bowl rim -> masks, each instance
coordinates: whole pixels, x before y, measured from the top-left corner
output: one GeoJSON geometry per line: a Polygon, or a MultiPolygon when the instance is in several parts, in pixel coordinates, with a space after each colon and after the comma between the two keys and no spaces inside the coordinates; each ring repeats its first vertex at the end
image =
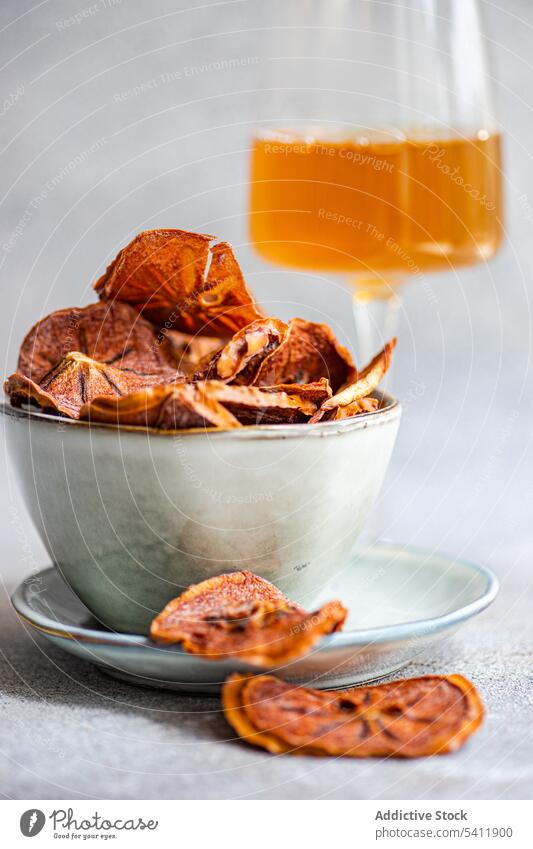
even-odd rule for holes
{"type": "Polygon", "coordinates": [[[398,399],[386,392],[378,390],[372,394],[385,404],[377,410],[359,414],[342,420],[316,423],[309,427],[309,422],[288,424],[268,424],[246,425],[241,428],[210,428],[204,427],[167,430],[131,425],[121,425],[105,422],[91,422],[45,413],[29,406],[14,407],[7,401],[0,402],[0,413],[9,418],[30,423],[37,422],[63,427],[84,428],[89,431],[96,430],[105,430],[121,435],[125,433],[161,437],[191,436],[217,438],[224,436],[234,439],[289,438],[307,436],[323,437],[339,433],[344,433],[384,424],[399,417],[401,413],[401,405],[398,399]]]}

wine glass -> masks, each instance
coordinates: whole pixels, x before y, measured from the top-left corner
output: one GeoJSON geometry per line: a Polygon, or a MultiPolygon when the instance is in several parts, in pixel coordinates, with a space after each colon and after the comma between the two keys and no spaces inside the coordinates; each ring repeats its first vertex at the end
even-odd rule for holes
{"type": "Polygon", "coordinates": [[[353,294],[358,356],[367,361],[394,331],[403,283],[425,279],[425,274],[485,261],[494,255],[502,240],[501,140],[491,106],[490,88],[477,2],[470,0],[301,0],[297,3],[273,0],[264,7],[261,32],[261,78],[257,92],[259,118],[252,145],[249,224],[253,246],[264,259],[283,266],[342,274],[353,294]]]}

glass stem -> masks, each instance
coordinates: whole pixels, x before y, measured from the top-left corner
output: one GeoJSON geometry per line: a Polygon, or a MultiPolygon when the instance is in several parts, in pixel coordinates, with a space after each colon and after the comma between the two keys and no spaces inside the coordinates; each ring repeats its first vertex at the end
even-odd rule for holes
{"type": "Polygon", "coordinates": [[[398,329],[400,308],[402,303],[396,284],[369,290],[358,286],[353,293],[353,307],[356,335],[356,343],[355,348],[358,367],[363,367],[376,355],[386,342],[396,335],[398,329]]]}
{"type": "MultiPolygon", "coordinates": [[[[385,278],[369,275],[364,277],[360,276],[350,280],[350,286],[353,298],[353,310],[356,334],[356,364],[361,370],[378,353],[387,341],[397,334],[402,304],[401,294],[404,277],[389,275],[385,278]]],[[[359,542],[370,545],[383,537],[383,533],[388,524],[382,508],[378,507],[372,511],[359,542]]],[[[379,388],[390,392],[395,360],[393,356],[391,368],[379,388]]]]}

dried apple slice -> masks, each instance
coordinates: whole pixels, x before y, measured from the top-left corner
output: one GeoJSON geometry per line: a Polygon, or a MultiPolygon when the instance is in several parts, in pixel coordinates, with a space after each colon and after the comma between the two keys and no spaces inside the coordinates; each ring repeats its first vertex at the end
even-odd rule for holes
{"type": "Polygon", "coordinates": [[[209,426],[214,427],[234,427],[240,424],[272,424],[306,422],[317,410],[319,404],[331,392],[326,380],[302,386],[267,387],[263,388],[228,385],[220,381],[205,381],[194,383],[179,383],[174,386],[156,386],[151,389],[145,389],[116,400],[108,397],[95,397],[83,407],[80,414],[81,418],[120,424],[144,426],[165,429],[174,429],[209,426]]]}
{"type": "Polygon", "coordinates": [[[262,318],[251,323],[241,330],[197,372],[196,377],[200,379],[209,377],[235,383],[262,387],[281,384],[308,384],[317,382],[323,378],[329,381],[334,391],[347,382],[356,378],[356,370],[349,352],[339,344],[330,328],[326,325],[309,322],[297,318],[291,320],[288,325],[276,318],[262,318]]]}
{"type": "Polygon", "coordinates": [[[214,660],[231,657],[261,667],[272,667],[285,664],[306,653],[324,636],[342,627],[347,611],[338,601],[329,602],[310,614],[288,599],[270,583],[248,571],[242,571],[221,575],[207,580],[188,589],[180,596],[170,602],[152,622],[150,636],[156,642],[167,644],[180,644],[184,650],[214,660]]]}
{"type": "Polygon", "coordinates": [[[294,686],[269,675],[245,676],[235,674],[228,679],[223,688],[223,704],[227,720],[244,740],[274,753],[283,753],[361,757],[417,757],[448,753],[457,750],[480,725],[483,717],[483,707],[474,685],[460,675],[442,676],[429,676],[334,692],[321,691],[294,686]]]}
{"type": "Polygon", "coordinates": [[[173,386],[158,386],[138,391],[121,398],[97,397],[83,406],[80,412],[80,419],[121,425],[150,427],[165,430],[177,430],[187,428],[229,428],[240,427],[240,422],[221,404],[206,392],[204,386],[200,384],[179,383],[173,386]]]}
{"type": "Polygon", "coordinates": [[[332,330],[327,325],[310,322],[295,317],[289,323],[288,331],[285,337],[271,354],[264,359],[256,373],[253,385],[261,386],[285,383],[307,384],[318,380],[323,377],[328,379],[334,393],[343,385],[356,378],[356,370],[349,351],[339,344],[332,330]]]}
{"type": "Polygon", "coordinates": [[[316,384],[301,386],[291,385],[286,392],[282,387],[263,387],[232,385],[225,384],[219,381],[205,381],[204,385],[207,396],[222,404],[226,408],[243,424],[276,424],[306,422],[314,415],[320,402],[318,398],[323,398],[327,391],[326,384],[316,384]]]}
{"type": "Polygon", "coordinates": [[[391,356],[396,344],[396,338],[393,338],[359,374],[356,381],[348,385],[336,394],[324,401],[319,410],[311,419],[310,423],[347,418],[362,412],[370,412],[380,407],[377,399],[367,397],[376,389],[390,367],[391,356]]]}
{"type": "Polygon", "coordinates": [[[247,287],[231,245],[226,242],[219,242],[211,247],[211,260],[204,288],[198,298],[200,309],[197,316],[192,315],[189,321],[190,330],[199,330],[199,323],[203,329],[206,322],[210,323],[208,333],[218,333],[222,336],[230,336],[252,321],[264,316],[247,287]]]}
{"type": "Polygon", "coordinates": [[[199,376],[240,384],[252,384],[259,368],[266,357],[278,347],[288,333],[288,326],[283,322],[274,318],[264,318],[255,320],[235,334],[213,357],[199,376]]]}
{"type": "MultiPolygon", "coordinates": [[[[103,300],[128,302],[157,324],[166,322],[173,310],[179,308],[179,301],[202,289],[212,236],[173,229],[159,229],[141,232],[120,251],[93,286],[103,300]]],[[[174,323],[168,327],[188,331],[189,327],[180,327],[174,323]]]]}
{"type": "Polygon", "coordinates": [[[101,299],[109,301],[123,301],[133,305],[149,319],[159,326],[195,334],[229,336],[262,315],[247,288],[231,247],[227,242],[217,242],[212,236],[175,229],[161,229],[142,232],[120,252],[94,286],[101,299]]]}
{"type": "Polygon", "coordinates": [[[4,388],[13,406],[18,406],[25,401],[33,401],[44,409],[55,411],[72,418],[79,418],[81,407],[98,396],[109,396],[114,397],[126,395],[143,387],[153,385],[162,379],[160,374],[140,374],[129,369],[119,369],[92,359],[79,352],[69,352],[56,367],[42,377],[39,384],[22,374],[16,373],[10,376],[4,384],[4,388]]]}
{"type": "Polygon", "coordinates": [[[120,368],[129,368],[141,373],[166,373],[170,375],[176,368],[167,345],[157,340],[154,328],[131,307],[121,303],[96,303],[83,308],[71,308],[55,311],[40,321],[27,333],[20,350],[17,371],[37,383],[71,351],[77,351],[93,359],[120,368]]]}
{"type": "Polygon", "coordinates": [[[373,397],[366,397],[352,402],[344,406],[337,406],[330,409],[319,409],[309,421],[310,425],[321,422],[339,420],[351,417],[362,413],[375,412],[379,407],[380,403],[378,399],[373,397]]]}
{"type": "MultiPolygon", "coordinates": [[[[298,604],[289,600],[274,584],[250,571],[243,570],[214,576],[199,583],[191,585],[179,596],[168,603],[162,612],[153,620],[152,629],[159,631],[158,641],[164,642],[167,628],[173,628],[174,617],[179,620],[185,617],[200,619],[208,618],[214,613],[219,613],[236,604],[247,603],[251,601],[280,602],[284,605],[291,605],[294,609],[304,611],[298,604]]],[[[177,642],[173,637],[168,642],[177,642]]]]}
{"type": "Polygon", "coordinates": [[[328,398],[332,395],[331,387],[327,378],[323,377],[316,381],[305,384],[298,384],[292,383],[258,387],[264,392],[283,392],[291,396],[295,396],[301,399],[320,405],[328,398]]]}
{"type": "Polygon", "coordinates": [[[192,379],[195,373],[203,367],[203,363],[211,361],[215,353],[219,351],[224,345],[224,340],[219,337],[186,334],[180,331],[167,330],[159,337],[165,339],[172,352],[172,357],[178,369],[183,372],[187,379],[192,379]]]}

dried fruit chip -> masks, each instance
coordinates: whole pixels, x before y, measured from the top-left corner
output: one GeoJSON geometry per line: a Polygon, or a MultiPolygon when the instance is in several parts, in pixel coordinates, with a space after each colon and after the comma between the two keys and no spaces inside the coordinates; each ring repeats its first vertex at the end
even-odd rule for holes
{"type": "Polygon", "coordinates": [[[39,384],[22,374],[16,373],[10,376],[4,384],[4,388],[14,406],[18,406],[25,401],[33,401],[43,408],[61,413],[72,418],[78,418],[83,405],[98,396],[109,396],[114,397],[126,395],[143,387],[156,384],[162,379],[160,374],[140,374],[130,369],[119,369],[92,359],[79,352],[69,352],[58,365],[41,378],[39,384]]]}
{"type": "Polygon", "coordinates": [[[199,384],[180,383],[173,386],[158,386],[138,391],[121,398],[97,397],[83,406],[80,412],[80,418],[87,420],[124,425],[157,428],[164,430],[176,430],[186,428],[229,428],[240,427],[239,421],[221,404],[207,394],[203,385],[199,384]]]}
{"type": "Polygon", "coordinates": [[[355,379],[356,371],[349,352],[338,343],[332,331],[326,325],[309,322],[299,319],[292,319],[289,325],[275,318],[266,318],[254,321],[241,330],[197,372],[196,377],[200,379],[208,377],[216,378],[232,383],[255,385],[261,387],[283,384],[297,384],[302,385],[317,382],[323,378],[329,381],[335,391],[347,381],[355,379]]]}
{"type": "Polygon", "coordinates": [[[319,422],[331,421],[345,419],[363,413],[373,412],[379,409],[380,403],[378,399],[373,397],[367,397],[355,401],[345,406],[337,406],[331,409],[324,409],[323,407],[309,420],[312,425],[319,422]]]}
{"type": "MultiPolygon", "coordinates": [[[[133,304],[157,323],[166,322],[177,303],[192,293],[200,291],[203,286],[205,270],[213,237],[174,229],[160,229],[141,232],[125,247],[120,251],[94,286],[101,299],[123,301],[133,304]]],[[[189,330],[170,324],[178,329],[189,330]]]]}
{"type": "Polygon", "coordinates": [[[288,333],[288,326],[280,320],[273,318],[265,318],[254,321],[236,333],[231,339],[211,360],[200,376],[241,384],[252,384],[264,359],[278,347],[288,333]]]}
{"type": "MultiPolygon", "coordinates": [[[[164,615],[169,618],[167,624],[172,625],[172,614],[175,609],[178,613],[179,618],[190,614],[201,619],[225,611],[228,607],[242,602],[247,604],[250,600],[273,602],[281,602],[301,611],[304,610],[296,603],[291,601],[273,584],[267,580],[247,570],[218,575],[188,587],[181,595],[168,603],[163,612],[154,619],[153,626],[162,629],[162,619],[164,615]]],[[[174,638],[169,642],[177,642],[174,638]]]]}
{"type": "Polygon", "coordinates": [[[175,386],[164,386],[143,390],[116,400],[107,397],[95,398],[81,409],[81,417],[97,421],[171,429],[198,427],[233,427],[242,424],[273,424],[305,422],[317,411],[319,404],[331,393],[326,380],[311,384],[261,388],[226,384],[220,381],[205,381],[194,383],[181,383],[175,386]]]}
{"type": "Polygon", "coordinates": [[[292,383],[258,387],[264,392],[284,392],[289,395],[298,397],[304,400],[313,402],[319,406],[328,398],[332,395],[331,387],[327,378],[319,378],[321,379],[307,384],[298,384],[292,383]]]}
{"type": "Polygon", "coordinates": [[[290,320],[288,331],[285,337],[272,353],[264,359],[255,375],[254,384],[260,386],[288,383],[308,384],[318,380],[323,377],[328,379],[334,393],[347,382],[356,378],[356,370],[349,351],[338,343],[333,332],[327,325],[308,322],[298,318],[290,320]]]}
{"type": "Polygon", "coordinates": [[[337,419],[376,409],[380,402],[368,395],[387,369],[393,342],[359,376],[348,351],[339,344],[329,326],[293,318],[288,325],[278,319],[263,317],[249,294],[230,245],[206,235],[171,229],[141,232],[115,259],[95,285],[102,299],[99,304],[57,311],[39,322],[26,336],[20,352],[18,372],[5,383],[15,405],[29,398],[47,409],[98,421],[173,429],[196,427],[236,427],[242,424],[277,424],[337,419]],[[114,377],[98,367],[97,362],[122,371],[114,377]],[[139,314],[139,310],[158,323],[159,330],[139,314]]]}
{"type": "Polygon", "coordinates": [[[203,322],[209,322],[208,334],[216,333],[228,337],[247,324],[263,315],[246,286],[243,276],[230,244],[225,242],[221,242],[211,247],[211,260],[204,289],[197,299],[201,308],[196,317],[192,316],[189,322],[191,330],[197,330],[200,323],[203,327],[203,322]]]}
{"type": "Polygon", "coordinates": [[[367,396],[377,387],[387,372],[390,365],[391,355],[397,341],[394,337],[373,359],[365,369],[359,373],[357,381],[347,386],[341,391],[327,401],[323,406],[327,409],[331,409],[336,406],[346,406],[367,396]]]}
{"type": "Polygon", "coordinates": [[[283,753],[361,757],[416,757],[447,753],[457,750],[479,726],[483,716],[483,708],[478,694],[473,684],[461,676],[430,676],[332,692],[296,687],[269,675],[253,676],[232,675],[223,687],[223,704],[227,720],[242,738],[273,753],[283,753]]]}
{"type": "Polygon", "coordinates": [[[227,337],[262,315],[248,290],[230,245],[224,242],[214,243],[214,237],[175,229],[143,231],[122,250],[94,286],[103,300],[124,301],[133,305],[157,325],[186,332],[227,337]]]}
{"type": "Polygon", "coordinates": [[[155,331],[151,324],[145,320],[131,307],[126,304],[97,303],[83,308],[72,308],[56,311],[38,322],[27,334],[21,346],[17,371],[38,383],[70,351],[78,351],[93,359],[121,368],[128,368],[151,374],[159,371],[171,373],[176,367],[166,345],[157,343],[155,331]]]}
{"type": "Polygon", "coordinates": [[[192,379],[195,372],[201,368],[203,363],[211,361],[214,354],[224,346],[224,340],[218,337],[213,337],[187,334],[179,331],[169,330],[161,334],[159,338],[165,338],[172,352],[173,358],[179,370],[184,373],[187,379],[192,379]]]}
{"type": "Polygon", "coordinates": [[[223,404],[242,424],[273,424],[306,422],[314,415],[320,403],[318,399],[327,395],[327,387],[323,384],[308,384],[301,387],[291,384],[288,391],[281,387],[264,387],[228,385],[218,381],[206,381],[204,385],[207,396],[223,404]]]}
{"type": "Polygon", "coordinates": [[[192,587],[168,604],[152,623],[150,635],[154,641],[164,643],[180,643],[185,650],[213,660],[232,657],[260,667],[279,666],[305,654],[325,635],[341,627],[347,614],[345,608],[337,601],[330,602],[311,614],[282,595],[273,585],[248,571],[243,571],[217,576],[192,587]]]}
{"type": "Polygon", "coordinates": [[[320,410],[311,418],[311,423],[316,423],[321,421],[346,418],[362,412],[370,412],[380,407],[377,399],[367,397],[379,384],[389,369],[392,352],[396,344],[396,339],[392,338],[376,356],[364,370],[360,372],[356,381],[350,384],[322,403],[320,410]]]}

